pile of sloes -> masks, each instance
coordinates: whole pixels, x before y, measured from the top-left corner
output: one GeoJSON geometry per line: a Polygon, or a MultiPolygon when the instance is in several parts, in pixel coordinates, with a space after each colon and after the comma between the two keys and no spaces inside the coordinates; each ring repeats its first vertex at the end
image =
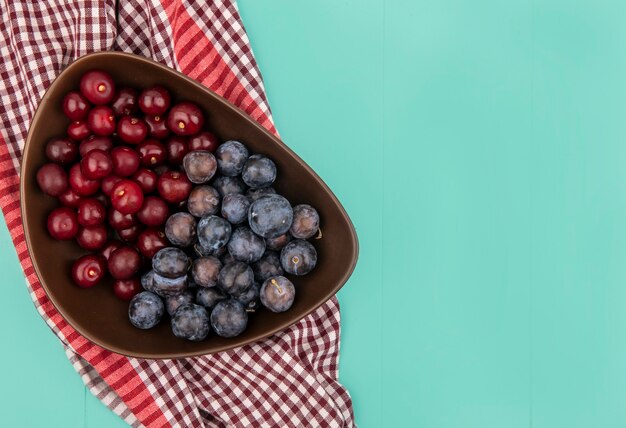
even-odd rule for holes
{"type": "Polygon", "coordinates": [[[233,337],[242,333],[247,327],[249,312],[253,312],[261,305],[274,312],[284,312],[292,306],[295,296],[295,287],[284,273],[298,276],[308,274],[316,266],[317,256],[315,248],[307,239],[314,237],[319,231],[319,215],[313,207],[303,204],[294,207],[271,187],[277,176],[276,166],[270,158],[259,154],[249,155],[248,149],[239,141],[227,141],[219,146],[214,154],[208,151],[191,151],[183,158],[183,168],[188,178],[195,186],[188,195],[186,209],[170,216],[165,225],[165,234],[172,246],[160,249],[152,258],[152,269],[141,277],[141,283],[145,290],[132,298],[129,309],[129,317],[132,324],[140,329],[149,329],[158,324],[166,311],[171,317],[172,332],[178,337],[196,341],[206,338],[211,329],[221,337],[233,337]]]}

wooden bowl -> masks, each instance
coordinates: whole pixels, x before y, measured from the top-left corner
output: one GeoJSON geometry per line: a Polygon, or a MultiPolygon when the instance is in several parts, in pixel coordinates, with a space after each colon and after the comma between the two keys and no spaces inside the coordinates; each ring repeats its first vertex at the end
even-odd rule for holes
{"type": "Polygon", "coordinates": [[[298,321],[316,309],[339,290],[353,272],[358,254],[358,243],[354,228],[343,207],[328,187],[307,164],[284,144],[232,104],[200,84],[176,71],[143,57],[117,52],[103,52],[84,56],[67,67],[48,89],[32,121],[23,154],[21,169],[21,208],[26,240],[35,270],[49,298],[63,317],[81,334],[93,342],[116,353],[143,358],[177,358],[207,354],[237,347],[262,339],[298,321]],[[295,304],[288,312],[276,314],[264,309],[251,314],[247,330],[236,338],[222,338],[212,333],[203,342],[192,342],[176,338],[171,331],[168,316],[156,327],[147,331],[134,328],[128,320],[128,302],[119,300],[113,293],[110,278],[90,289],[82,289],[73,284],[70,275],[70,266],[75,259],[86,252],[73,241],[56,241],[49,236],[45,226],[47,215],[59,202],[43,193],[36,184],[36,170],[46,162],[44,147],[49,138],[63,134],[70,121],[62,114],[61,103],[66,92],[78,89],[81,75],[90,69],[102,69],[111,74],[119,87],[125,85],[141,88],[159,84],[170,89],[174,101],[185,100],[195,102],[203,109],[207,119],[207,127],[223,141],[231,139],[242,141],[252,152],[268,155],[277,165],[279,175],[274,187],[293,204],[307,203],[319,210],[323,237],[312,241],[318,252],[318,266],[307,276],[291,278],[297,289],[295,304]]]}

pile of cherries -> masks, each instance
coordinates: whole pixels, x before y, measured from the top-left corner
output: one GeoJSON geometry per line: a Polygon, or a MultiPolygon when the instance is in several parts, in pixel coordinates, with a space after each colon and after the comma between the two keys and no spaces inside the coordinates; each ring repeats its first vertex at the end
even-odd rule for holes
{"type": "Polygon", "coordinates": [[[174,335],[191,340],[203,340],[211,328],[219,335],[232,338],[245,330],[249,313],[261,304],[275,312],[286,311],[294,302],[295,288],[285,274],[304,275],[315,267],[318,255],[308,240],[319,231],[319,214],[309,205],[292,206],[271,187],[276,177],[276,165],[264,155],[250,155],[242,142],[230,141],[220,145],[215,135],[204,129],[204,113],[192,102],[172,103],[171,93],[160,85],[140,91],[129,87],[117,88],[111,76],[100,70],[90,70],[81,77],[80,90],[68,93],[61,102],[64,113],[71,121],[64,136],[51,139],[44,149],[49,162],[38,169],[36,179],[43,192],[58,199],[61,205],[48,214],[47,229],[55,240],[73,240],[88,252],[73,263],[70,274],[77,286],[87,288],[98,284],[108,273],[114,278],[113,291],[121,299],[130,301],[129,316],[132,324],[139,328],[150,328],[160,322],[165,308],[170,315],[174,335]]]}

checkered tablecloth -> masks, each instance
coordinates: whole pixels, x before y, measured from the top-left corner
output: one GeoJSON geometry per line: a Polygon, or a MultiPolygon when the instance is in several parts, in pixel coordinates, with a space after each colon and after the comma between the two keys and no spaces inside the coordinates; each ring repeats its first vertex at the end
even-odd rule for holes
{"type": "Polygon", "coordinates": [[[119,50],[146,56],[183,72],[236,104],[271,132],[275,132],[262,81],[235,3],[230,0],[58,1],[0,0],[2,23],[0,27],[0,204],[26,277],[31,296],[40,314],[65,347],[67,356],[91,392],[132,426],[163,427],[347,427],[354,426],[351,400],[347,390],[337,382],[340,323],[338,301],[333,298],[308,317],[275,336],[251,345],[214,355],[178,360],[144,360],[125,357],[100,348],[79,335],[58,313],[48,299],[35,273],[26,247],[19,206],[19,171],[21,152],[31,118],[46,89],[62,69],[76,58],[94,51],[119,50]]]}

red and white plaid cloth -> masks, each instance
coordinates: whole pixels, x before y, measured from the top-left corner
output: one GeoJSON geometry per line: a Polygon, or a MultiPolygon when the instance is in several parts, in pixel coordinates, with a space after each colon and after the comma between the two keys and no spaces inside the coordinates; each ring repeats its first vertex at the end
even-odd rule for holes
{"type": "Polygon", "coordinates": [[[44,320],[63,343],[67,356],[91,392],[132,426],[163,427],[306,427],[354,427],[351,399],[346,389],[337,381],[340,326],[339,306],[335,298],[295,325],[266,340],[234,350],[204,357],[175,360],[141,360],[112,353],[91,343],[81,336],[60,316],[46,296],[33,269],[26,247],[19,206],[19,169],[21,152],[31,118],[46,89],[64,67],[78,57],[94,51],[119,50],[146,56],[179,70],[227,98],[272,132],[276,132],[264,92],[264,87],[234,0],[108,0],[54,1],[0,0],[0,9],[3,20],[0,29],[0,170],[1,206],[27,280],[32,299],[44,320]]]}

